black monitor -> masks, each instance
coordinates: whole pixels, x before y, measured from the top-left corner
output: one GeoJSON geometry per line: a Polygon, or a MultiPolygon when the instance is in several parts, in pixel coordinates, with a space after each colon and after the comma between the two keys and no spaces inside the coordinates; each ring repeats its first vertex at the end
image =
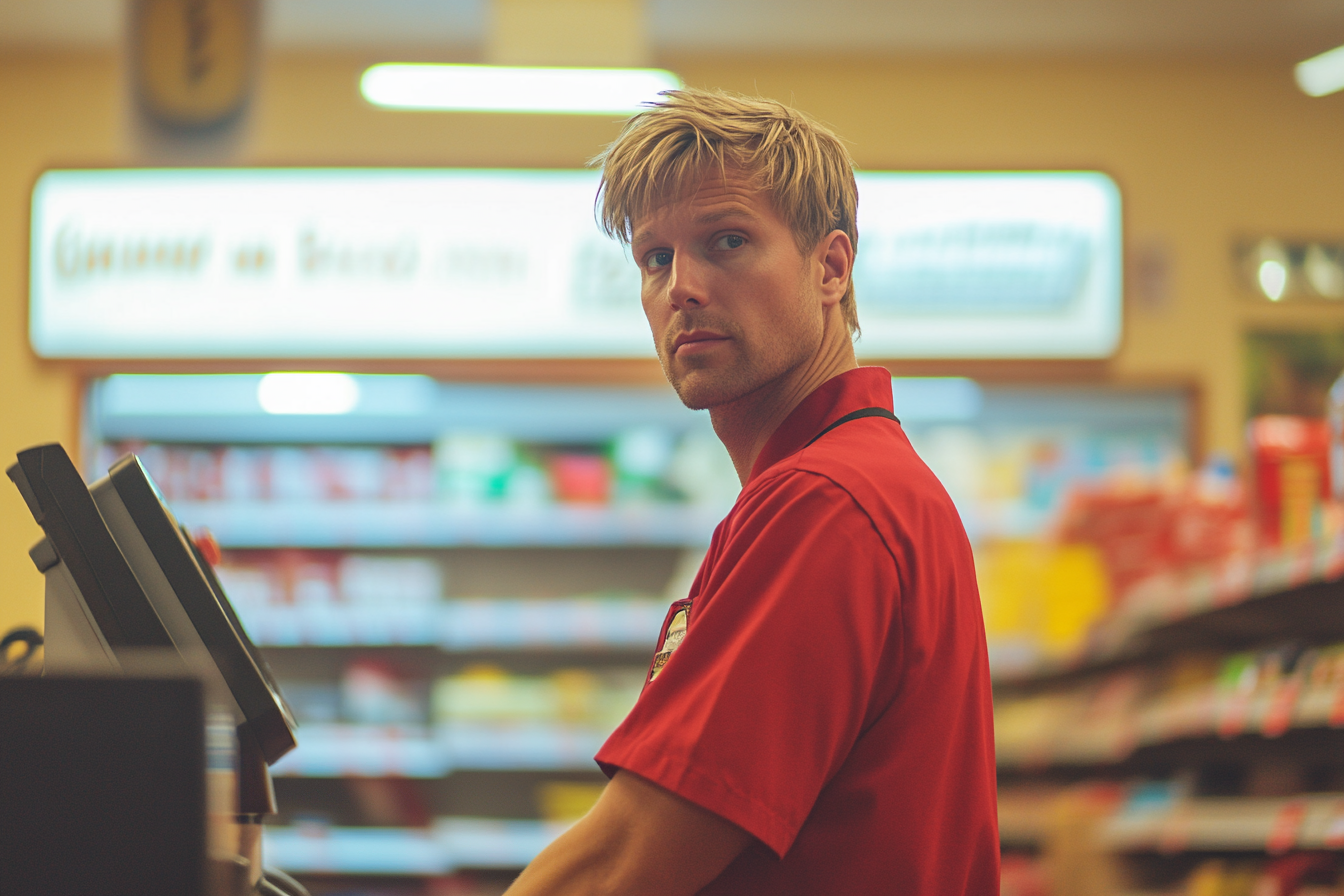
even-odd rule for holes
{"type": "Polygon", "coordinates": [[[229,699],[238,729],[241,776],[248,777],[247,756],[257,754],[269,766],[295,747],[295,722],[269,669],[240,624],[217,578],[188,533],[175,519],[136,456],[127,454],[110,469],[109,474],[87,487],[61,444],[46,444],[22,451],[8,472],[46,536],[29,554],[47,579],[45,669],[50,672],[117,671],[123,659],[144,648],[164,648],[186,672],[201,676],[229,699]]]}

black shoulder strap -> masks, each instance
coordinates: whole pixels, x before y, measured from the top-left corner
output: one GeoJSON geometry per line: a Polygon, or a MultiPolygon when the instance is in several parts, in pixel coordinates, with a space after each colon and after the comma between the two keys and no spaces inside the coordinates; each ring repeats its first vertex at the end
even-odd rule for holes
{"type": "Polygon", "coordinates": [[[900,423],[899,418],[892,412],[882,407],[870,407],[857,410],[847,414],[833,422],[810,440],[804,447],[808,447],[834,429],[850,421],[867,417],[883,417],[900,423]]]}

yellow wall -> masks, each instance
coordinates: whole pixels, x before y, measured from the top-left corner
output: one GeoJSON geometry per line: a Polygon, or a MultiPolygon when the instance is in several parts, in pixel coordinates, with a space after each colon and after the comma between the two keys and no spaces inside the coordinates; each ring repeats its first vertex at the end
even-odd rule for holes
{"type": "MultiPolygon", "coordinates": [[[[1193,379],[1203,390],[1202,442],[1208,448],[1237,452],[1242,424],[1239,334],[1249,326],[1323,328],[1344,325],[1344,307],[1271,307],[1240,294],[1229,263],[1230,241],[1241,234],[1342,235],[1344,202],[1344,95],[1314,101],[1295,91],[1287,61],[1003,60],[669,58],[661,60],[691,83],[761,93],[792,102],[837,127],[864,168],[1096,168],[1112,174],[1124,192],[1127,234],[1132,244],[1165,243],[1173,261],[1171,300],[1165,307],[1127,309],[1124,344],[1109,368],[1114,379],[1193,379]]],[[[40,440],[76,440],[78,372],[73,366],[35,360],[26,344],[25,264],[27,197],[33,178],[47,165],[146,163],[126,119],[118,63],[114,56],[0,53],[0,460],[40,440]]],[[[356,80],[364,59],[341,56],[285,56],[269,61],[245,137],[228,161],[244,164],[579,166],[616,133],[609,121],[392,113],[369,108],[358,98],[356,80]]],[[[23,554],[38,533],[15,491],[3,482],[0,492],[0,632],[21,621],[40,623],[40,579],[23,554]]]]}

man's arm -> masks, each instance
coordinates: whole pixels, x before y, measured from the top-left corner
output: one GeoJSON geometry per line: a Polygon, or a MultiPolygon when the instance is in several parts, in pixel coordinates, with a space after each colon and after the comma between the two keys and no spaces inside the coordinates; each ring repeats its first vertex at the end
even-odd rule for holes
{"type": "Polygon", "coordinates": [[[505,896],[619,896],[624,893],[651,896],[692,896],[715,878],[751,843],[751,835],[728,821],[630,772],[618,771],[592,810],[546,849],[526,868],[505,896]]]}

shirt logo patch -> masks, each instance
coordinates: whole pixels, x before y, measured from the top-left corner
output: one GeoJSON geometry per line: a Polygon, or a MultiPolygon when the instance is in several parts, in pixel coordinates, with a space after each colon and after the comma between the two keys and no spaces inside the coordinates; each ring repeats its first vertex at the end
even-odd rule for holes
{"type": "Polygon", "coordinates": [[[666,629],[661,646],[653,659],[648,679],[650,682],[656,679],[669,659],[684,639],[688,628],[689,605],[676,610],[666,629]]]}

